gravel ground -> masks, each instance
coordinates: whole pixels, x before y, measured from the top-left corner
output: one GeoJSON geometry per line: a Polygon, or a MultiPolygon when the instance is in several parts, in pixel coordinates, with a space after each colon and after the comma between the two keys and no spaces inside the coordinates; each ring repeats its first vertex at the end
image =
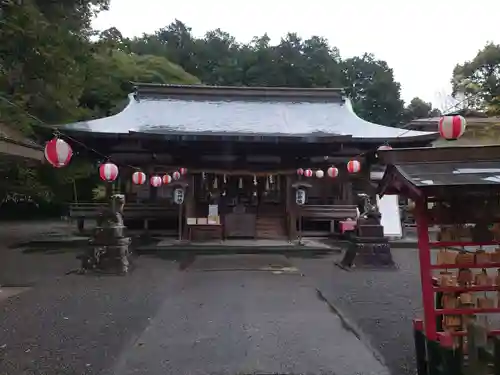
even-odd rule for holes
{"type": "Polygon", "coordinates": [[[412,333],[412,318],[422,315],[421,295],[418,254],[416,249],[393,249],[393,256],[398,265],[398,270],[358,270],[350,272],[344,271],[334,265],[334,261],[340,258],[336,255],[321,259],[293,258],[291,262],[313,281],[324,297],[336,308],[346,315],[351,322],[359,328],[374,349],[379,352],[394,375],[404,375],[415,374],[414,348],[412,333]]]}
{"type": "MultiPolygon", "coordinates": [[[[168,296],[176,293],[179,287],[176,283],[177,264],[154,258],[141,257],[137,262],[137,267],[132,274],[126,277],[102,276],[103,277],[70,275],[45,278],[43,283],[36,284],[32,290],[11,298],[0,305],[0,374],[16,375],[21,374],[69,374],[99,374],[112,365],[121,352],[124,346],[143,331],[162,303],[168,296]]],[[[56,256],[55,260],[61,268],[73,268],[74,256],[72,261],[56,256]]]]}

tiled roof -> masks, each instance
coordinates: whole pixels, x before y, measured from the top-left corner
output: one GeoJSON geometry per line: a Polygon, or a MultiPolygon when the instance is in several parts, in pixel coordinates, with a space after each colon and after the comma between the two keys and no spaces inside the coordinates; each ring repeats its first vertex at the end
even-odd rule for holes
{"type": "Polygon", "coordinates": [[[65,125],[62,129],[107,133],[122,133],[137,132],[159,134],[191,134],[247,136],[251,135],[304,137],[309,136],[326,136],[345,135],[360,139],[389,140],[399,138],[409,139],[413,137],[433,139],[433,132],[410,131],[376,124],[361,119],[354,113],[349,99],[343,97],[341,90],[335,89],[239,88],[225,88],[205,86],[195,86],[145,85],[135,94],[131,94],[129,104],[122,112],[110,117],[65,125]]]}
{"type": "Polygon", "coordinates": [[[417,187],[431,186],[470,185],[500,184],[500,158],[495,161],[462,162],[424,163],[410,163],[400,164],[396,166],[399,172],[417,187]]]}

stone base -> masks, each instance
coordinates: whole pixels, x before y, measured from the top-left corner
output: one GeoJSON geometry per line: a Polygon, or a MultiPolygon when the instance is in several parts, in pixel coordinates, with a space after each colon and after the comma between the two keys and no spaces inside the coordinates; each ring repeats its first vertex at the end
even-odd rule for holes
{"type": "Polygon", "coordinates": [[[130,270],[130,264],[131,254],[129,247],[130,239],[124,237],[121,245],[95,246],[88,249],[85,255],[81,256],[82,266],[82,270],[87,271],[96,271],[108,273],[123,274],[127,274],[130,270]]]}
{"type": "Polygon", "coordinates": [[[354,241],[349,244],[342,260],[339,264],[342,268],[350,269],[354,267],[359,268],[391,268],[395,267],[391,252],[390,245],[387,241],[368,242],[354,241]]]}

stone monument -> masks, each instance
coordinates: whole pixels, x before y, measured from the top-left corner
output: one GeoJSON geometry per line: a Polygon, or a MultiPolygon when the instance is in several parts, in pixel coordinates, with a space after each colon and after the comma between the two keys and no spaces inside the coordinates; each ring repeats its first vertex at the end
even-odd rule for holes
{"type": "Polygon", "coordinates": [[[361,204],[362,212],[357,220],[356,229],[351,237],[346,251],[342,260],[338,265],[343,268],[360,267],[393,267],[395,266],[390,249],[390,245],[388,241],[384,236],[383,227],[381,224],[381,215],[376,204],[373,204],[367,194],[358,194],[361,204]]]}
{"type": "Polygon", "coordinates": [[[124,233],[125,227],[123,223],[123,210],[125,203],[125,196],[118,194],[112,196],[108,207],[101,212],[97,220],[97,225],[93,237],[90,241],[90,246],[81,258],[81,273],[89,270],[122,274],[128,274],[130,266],[130,258],[131,254],[129,248],[131,241],[130,237],[125,237],[124,233]]]}

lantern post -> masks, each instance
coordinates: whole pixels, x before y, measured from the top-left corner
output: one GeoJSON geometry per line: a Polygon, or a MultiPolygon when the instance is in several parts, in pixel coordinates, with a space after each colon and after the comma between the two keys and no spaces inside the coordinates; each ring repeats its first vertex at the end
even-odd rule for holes
{"type": "Polygon", "coordinates": [[[298,245],[302,245],[302,210],[301,206],[305,205],[307,198],[307,190],[313,186],[306,182],[300,181],[295,182],[291,187],[295,189],[295,193],[296,202],[298,209],[298,221],[299,219],[298,228],[298,234],[297,241],[298,245]]]}
{"type": "Polygon", "coordinates": [[[182,217],[183,213],[183,206],[185,195],[187,189],[188,183],[184,182],[176,182],[173,187],[174,188],[173,193],[173,199],[174,203],[178,205],[179,208],[178,213],[178,241],[182,243],[183,219],[182,217]]]}

